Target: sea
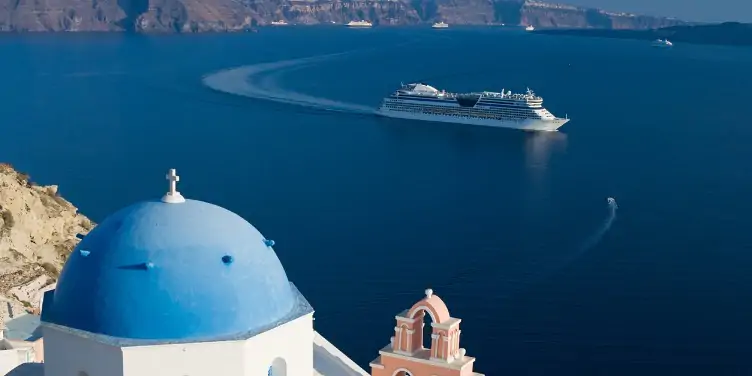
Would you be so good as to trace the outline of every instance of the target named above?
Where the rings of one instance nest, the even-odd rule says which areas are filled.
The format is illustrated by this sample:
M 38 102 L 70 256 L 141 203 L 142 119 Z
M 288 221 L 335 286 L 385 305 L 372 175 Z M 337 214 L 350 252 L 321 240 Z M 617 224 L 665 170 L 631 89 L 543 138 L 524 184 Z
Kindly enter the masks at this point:
M 58 184 L 61 194 L 95 222 L 132 202 L 159 197 L 167 190 L 166 169 L 176 168 L 181 179 L 178 188 L 185 197 L 216 203 L 241 215 L 277 244 L 274 248 L 289 277 L 315 308 L 315 328 L 366 370 L 394 334 L 395 315 L 422 299 L 428 287 L 445 301 L 453 317 L 461 318 L 461 346 L 476 360 L 474 371 L 489 375 L 752 375 L 752 200 L 752 90 L 752 49 L 678 44 L 672 49 L 651 48 L 651 42 L 543 35 L 505 28 L 376 27 L 371 29 L 291 27 L 261 28 L 258 33 L 177 35 L 81 34 L 7 34 L 1 36 L 0 161 L 8 162 L 40 184 Z M 371 113 L 401 83 L 421 81 L 449 91 L 535 90 L 554 114 L 572 119 L 559 132 L 531 133 L 514 130 L 380 118 Z

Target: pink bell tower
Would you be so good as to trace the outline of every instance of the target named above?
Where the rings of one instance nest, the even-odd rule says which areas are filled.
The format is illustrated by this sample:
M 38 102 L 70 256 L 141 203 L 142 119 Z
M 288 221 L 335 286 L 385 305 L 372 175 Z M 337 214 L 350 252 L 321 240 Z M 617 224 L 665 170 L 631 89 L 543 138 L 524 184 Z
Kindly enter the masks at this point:
M 473 365 L 475 358 L 467 356 L 464 348 L 460 348 L 460 332 L 459 326 L 461 319 L 450 317 L 448 309 L 442 299 L 435 295 L 431 289 L 426 289 L 424 298 L 416 303 L 408 310 L 402 312 L 396 316 L 395 334 L 391 338 L 391 343 L 379 351 L 380 356 L 370 363 L 372 376 L 484 376 L 473 371 Z M 430 315 L 432 330 L 430 348 L 423 348 L 423 338 L 424 318 L 426 314 Z

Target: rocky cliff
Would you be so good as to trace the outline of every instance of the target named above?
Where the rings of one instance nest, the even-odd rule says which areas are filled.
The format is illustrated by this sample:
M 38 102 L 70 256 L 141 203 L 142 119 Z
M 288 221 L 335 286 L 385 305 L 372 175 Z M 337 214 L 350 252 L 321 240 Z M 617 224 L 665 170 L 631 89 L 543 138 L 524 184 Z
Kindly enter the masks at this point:
M 88 233 L 94 226 L 90 220 L 78 213 L 76 207 L 58 195 L 57 186 L 41 186 L 31 183 L 28 176 L 13 169 L 10 165 L 0 163 L 0 320 L 5 320 L 25 311 L 38 311 L 41 293 L 53 287 L 64 262 L 79 240 L 76 235 Z
M 619 13 L 527 0 L 272 0 L 58 0 L 54 1 L 18 0 L 2 0 L 6 2 L 0 9 L 0 31 L 116 31 L 163 32 L 240 31 L 281 19 L 298 24 L 342 23 L 358 19 L 367 19 L 382 25 L 404 25 L 426 23 L 443 20 L 451 24 L 464 24 L 485 25 L 489 24 L 528 25 L 539 27 L 641 29 L 665 27 L 681 24 L 679 20 Z

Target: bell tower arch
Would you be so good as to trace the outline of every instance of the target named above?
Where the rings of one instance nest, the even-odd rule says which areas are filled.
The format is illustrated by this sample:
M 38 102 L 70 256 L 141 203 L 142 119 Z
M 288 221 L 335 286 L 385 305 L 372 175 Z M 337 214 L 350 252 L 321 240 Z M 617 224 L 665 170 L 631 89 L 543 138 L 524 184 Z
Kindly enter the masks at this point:
M 380 356 L 370 363 L 372 376 L 482 376 L 472 371 L 473 364 L 476 359 L 466 355 L 466 350 L 460 347 L 460 319 L 451 317 L 445 303 L 430 289 L 426 289 L 424 298 L 414 304 L 408 309 L 395 316 L 396 322 L 393 335 L 390 340 L 390 344 L 380 350 Z M 425 342 L 423 337 L 426 314 L 431 318 L 430 347 L 424 347 Z

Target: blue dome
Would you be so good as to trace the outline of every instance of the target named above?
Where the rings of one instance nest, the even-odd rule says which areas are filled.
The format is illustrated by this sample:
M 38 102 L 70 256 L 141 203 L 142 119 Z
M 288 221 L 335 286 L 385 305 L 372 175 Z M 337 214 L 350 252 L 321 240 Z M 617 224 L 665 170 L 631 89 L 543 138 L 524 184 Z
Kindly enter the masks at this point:
M 284 318 L 293 308 L 296 299 L 285 272 L 271 245 L 255 228 L 238 215 L 218 206 L 199 201 L 187 200 L 182 203 L 166 203 L 157 200 L 140 203 L 124 208 L 107 218 L 84 238 L 70 256 L 62 271 L 51 303 L 45 302 L 43 321 L 107 336 L 136 339 L 171 340 L 207 339 L 240 334 L 271 325 Z

